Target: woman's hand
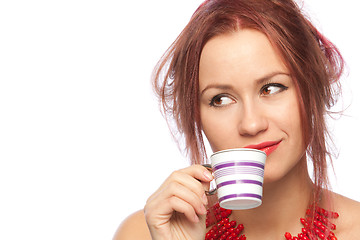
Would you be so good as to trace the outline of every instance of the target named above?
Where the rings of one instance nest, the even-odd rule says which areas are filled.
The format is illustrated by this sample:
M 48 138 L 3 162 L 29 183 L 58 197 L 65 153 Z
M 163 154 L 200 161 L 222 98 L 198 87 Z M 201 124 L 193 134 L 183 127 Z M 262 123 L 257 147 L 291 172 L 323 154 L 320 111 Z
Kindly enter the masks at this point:
M 209 171 L 204 167 L 200 165 L 194 165 L 187 168 L 173 172 L 160 187 L 147 201 L 144 211 L 146 220 L 153 240 L 183 240 L 187 239 L 196 240 L 203 240 L 205 236 L 206 205 L 208 201 L 204 190 L 209 188 L 209 184 L 213 177 Z

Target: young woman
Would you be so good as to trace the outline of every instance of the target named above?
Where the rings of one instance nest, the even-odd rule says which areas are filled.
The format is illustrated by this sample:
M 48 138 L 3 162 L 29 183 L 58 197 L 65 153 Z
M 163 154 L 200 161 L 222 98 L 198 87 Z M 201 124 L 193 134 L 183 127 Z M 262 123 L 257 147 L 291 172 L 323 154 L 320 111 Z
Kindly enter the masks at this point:
M 326 147 L 327 131 L 324 116 L 336 100 L 336 93 L 340 89 L 339 80 L 343 66 L 342 58 L 336 47 L 316 30 L 292 0 L 207 0 L 199 7 L 184 30 L 161 60 L 155 72 L 154 86 L 162 102 L 163 111 L 177 122 L 178 131 L 184 135 L 188 153 L 193 166 L 173 172 L 148 200 L 144 209 L 129 217 L 120 227 L 114 239 L 298 239 L 357 239 L 360 234 L 360 203 L 328 191 L 327 167 L 331 157 Z M 211 202 L 205 194 L 213 177 L 209 171 L 201 165 L 206 160 L 203 133 L 209 142 L 213 151 L 250 146 L 267 152 L 267 159 L 265 168 L 263 202 L 261 206 L 251 210 L 228 211 Z M 313 165 L 314 179 L 310 178 L 307 165 L 311 161 Z

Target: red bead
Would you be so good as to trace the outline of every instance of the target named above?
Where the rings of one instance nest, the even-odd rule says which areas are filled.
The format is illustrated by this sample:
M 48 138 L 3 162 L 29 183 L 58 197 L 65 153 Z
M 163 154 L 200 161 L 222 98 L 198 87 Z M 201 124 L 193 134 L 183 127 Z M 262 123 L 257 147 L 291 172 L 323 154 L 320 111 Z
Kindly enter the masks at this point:
M 319 227 L 323 225 L 320 221 L 316 221 L 316 226 Z
M 326 209 L 320 208 L 320 213 L 325 216 L 328 217 L 329 215 L 328 211 L 324 210 Z
M 244 225 L 243 224 L 240 224 L 237 226 L 238 230 L 239 228 L 241 232 L 244 228 Z
M 293 236 L 288 232 L 284 235 L 287 240 L 313 240 L 318 239 L 337 240 L 334 233 L 329 229 L 334 230 L 336 229 L 336 225 L 330 222 L 328 218 L 335 218 L 339 217 L 338 213 L 325 210 L 324 208 L 315 207 L 306 211 L 307 218 L 300 218 L 300 221 L 304 227 L 300 230 L 303 231 L 297 235 L 299 236 Z M 220 207 L 218 203 L 211 208 L 211 211 L 207 211 L 207 215 L 206 224 L 207 227 L 213 225 L 213 227 L 207 232 L 205 236 L 205 240 L 246 240 L 245 235 L 239 235 L 244 229 L 243 223 L 236 226 L 236 221 L 229 221 L 228 217 L 232 212 L 232 211 Z M 215 212 L 216 223 L 214 217 L 208 216 Z
M 312 233 L 314 232 L 311 232 L 308 228 L 307 236 L 311 239 L 317 239 L 317 237 Z
M 336 230 L 336 225 L 335 224 L 331 224 L 330 226 L 331 230 Z
M 209 239 L 213 237 L 213 234 L 208 233 L 205 235 L 205 239 Z
M 319 233 L 318 234 L 319 238 L 321 239 L 325 239 L 325 234 L 321 232 Z
M 322 232 L 326 232 L 327 230 L 327 228 L 323 225 L 322 224 L 319 228 Z

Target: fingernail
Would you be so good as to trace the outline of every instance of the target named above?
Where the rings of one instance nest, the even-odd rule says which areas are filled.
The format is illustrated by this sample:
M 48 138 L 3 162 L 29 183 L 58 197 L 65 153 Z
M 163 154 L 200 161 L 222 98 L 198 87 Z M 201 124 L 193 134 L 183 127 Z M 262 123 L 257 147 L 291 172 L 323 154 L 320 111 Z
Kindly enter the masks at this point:
M 210 172 L 206 170 L 205 172 L 204 170 L 204 175 L 206 179 L 210 181 L 211 179 L 212 181 L 213 177 Z

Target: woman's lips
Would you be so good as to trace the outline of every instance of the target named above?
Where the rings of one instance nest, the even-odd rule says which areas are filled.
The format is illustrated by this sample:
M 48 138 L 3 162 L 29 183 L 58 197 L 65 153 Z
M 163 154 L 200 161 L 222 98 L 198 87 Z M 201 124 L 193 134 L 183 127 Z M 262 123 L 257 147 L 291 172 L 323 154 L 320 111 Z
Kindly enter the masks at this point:
M 257 149 L 266 153 L 267 157 L 268 156 L 274 151 L 275 151 L 281 142 L 281 140 L 279 141 L 271 141 L 265 142 L 255 145 L 249 145 L 244 147 L 247 148 Z

